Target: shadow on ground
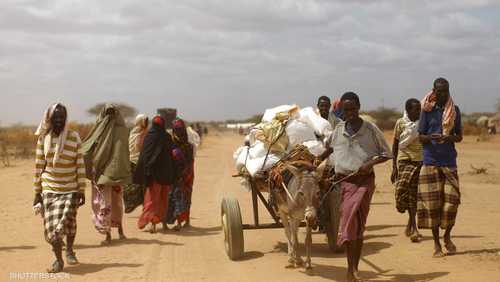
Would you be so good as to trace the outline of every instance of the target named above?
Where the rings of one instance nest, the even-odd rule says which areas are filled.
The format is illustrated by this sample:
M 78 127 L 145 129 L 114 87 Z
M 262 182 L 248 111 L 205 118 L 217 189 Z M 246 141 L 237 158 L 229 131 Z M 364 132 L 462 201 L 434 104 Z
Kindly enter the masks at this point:
M 34 246 L 3 246 L 1 247 L 0 248 L 0 252 L 4 251 L 9 252 L 17 250 L 29 250 L 37 248 Z
M 138 264 L 116 263 L 101 263 L 97 264 L 85 263 L 81 263 L 81 264 L 74 266 L 65 268 L 64 271 L 65 272 L 72 275 L 84 275 L 92 273 L 96 273 L 101 271 L 105 269 L 114 268 L 135 268 L 143 266 L 142 264 Z
M 132 238 L 128 238 L 124 240 L 114 240 L 108 245 L 97 244 L 93 245 L 88 245 L 76 244 L 75 247 L 76 250 L 81 249 L 88 249 L 99 248 L 114 247 L 128 245 L 152 245 L 154 244 L 162 246 L 181 246 L 185 244 L 183 244 L 171 242 L 165 242 L 160 240 L 154 239 L 144 239 Z

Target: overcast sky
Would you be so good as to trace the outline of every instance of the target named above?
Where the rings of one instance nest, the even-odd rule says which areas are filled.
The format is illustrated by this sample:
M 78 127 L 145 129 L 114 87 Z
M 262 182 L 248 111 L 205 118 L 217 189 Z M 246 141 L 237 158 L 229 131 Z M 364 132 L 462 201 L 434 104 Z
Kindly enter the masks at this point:
M 400 108 L 406 99 L 412 97 L 422 98 L 431 88 L 433 79 L 441 75 L 450 80 L 453 98 L 464 112 L 493 111 L 493 105 L 500 96 L 500 0 L 474 0 L 395 0 L 391 1 L 351 0 L 188 0 L 176 1 L 57 0 L 0 0 L 0 123 L 4 125 L 16 122 L 36 124 L 49 103 L 59 101 L 67 104 L 71 119 L 94 120 L 84 110 L 99 102 L 112 101 L 125 102 L 148 114 L 154 113 L 157 107 L 176 107 L 187 120 L 216 120 L 247 117 L 274 105 L 296 103 L 303 106 L 313 105 L 321 94 L 334 98 L 351 89 L 360 94 L 363 109 L 372 109 L 381 105 Z

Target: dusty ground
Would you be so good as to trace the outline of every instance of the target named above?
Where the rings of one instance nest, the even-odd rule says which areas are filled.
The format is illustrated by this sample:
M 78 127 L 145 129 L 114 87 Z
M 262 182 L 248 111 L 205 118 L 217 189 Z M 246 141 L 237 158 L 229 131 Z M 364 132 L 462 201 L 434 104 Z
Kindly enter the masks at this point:
M 225 255 L 220 227 L 220 201 L 224 195 L 235 195 L 239 200 L 245 222 L 250 222 L 251 217 L 250 194 L 240 188 L 238 180 L 230 177 L 234 171 L 232 157 L 233 150 L 241 143 L 241 136 L 226 134 L 207 138 L 198 156 L 195 186 L 192 228 L 178 233 L 172 232 L 152 235 L 138 230 L 136 226 L 139 210 L 125 216 L 125 228 L 129 239 L 123 242 L 115 241 L 110 247 L 101 247 L 100 242 L 103 238 L 93 228 L 90 218 L 90 207 L 87 203 L 78 213 L 78 232 L 76 249 L 81 265 L 65 268 L 68 275 L 61 278 L 80 281 L 250 281 L 343 281 L 346 268 L 345 255 L 329 253 L 322 234 L 314 234 L 313 261 L 314 269 L 310 274 L 301 269 L 285 269 L 286 258 L 283 230 L 245 231 L 245 257 L 242 261 L 232 262 Z M 454 234 L 455 242 L 459 249 L 458 255 L 439 259 L 431 259 L 432 245 L 429 231 L 423 231 L 426 240 L 419 244 L 412 244 L 403 234 L 406 215 L 397 214 L 394 207 L 393 188 L 388 180 L 389 163 L 377 168 L 377 188 L 368 222 L 363 260 L 360 266 L 364 276 L 373 281 L 500 281 L 500 226 L 498 222 L 500 215 L 499 197 L 500 191 L 500 138 L 486 143 L 477 143 L 474 138 L 468 138 L 458 146 L 463 200 Z M 32 176 L 32 161 L 17 161 L 12 168 L 0 168 L 0 215 L 3 219 L 0 236 L 0 281 L 9 281 L 11 273 L 42 272 L 53 260 L 49 246 L 44 242 L 41 218 L 33 215 L 31 210 L 32 196 L 31 184 Z M 488 167 L 488 175 L 470 175 L 471 165 Z M 262 221 L 270 219 L 261 211 Z M 87 190 L 87 202 L 91 196 Z

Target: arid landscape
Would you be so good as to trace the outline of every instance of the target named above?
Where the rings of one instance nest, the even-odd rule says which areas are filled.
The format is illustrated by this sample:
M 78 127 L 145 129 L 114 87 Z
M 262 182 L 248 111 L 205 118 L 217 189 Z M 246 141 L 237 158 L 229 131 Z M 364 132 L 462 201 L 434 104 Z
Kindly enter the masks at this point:
M 90 218 L 90 190 L 87 190 L 87 204 L 79 210 L 76 250 L 81 265 L 66 267 L 64 279 L 75 281 L 285 281 L 343 281 L 346 269 L 345 255 L 329 252 L 324 234 L 313 234 L 313 271 L 307 272 L 303 269 L 285 269 L 287 259 L 285 238 L 282 230 L 265 230 L 245 231 L 245 257 L 239 261 L 230 261 L 225 254 L 220 224 L 220 201 L 226 194 L 238 197 L 244 222 L 252 222 L 250 194 L 241 188 L 238 179 L 230 177 L 234 172 L 232 154 L 242 141 L 242 137 L 232 133 L 213 133 L 207 137 L 197 157 L 192 216 L 192 227 L 181 231 L 152 234 L 138 230 L 136 226 L 140 208 L 125 216 L 125 232 L 128 237 L 126 241 L 115 241 L 107 248 L 99 244 L 104 238 L 95 231 Z M 458 146 L 462 202 L 454 235 L 458 251 L 456 255 L 433 260 L 431 233 L 427 230 L 423 231 L 424 241 L 418 244 L 411 243 L 403 234 L 407 216 L 396 212 L 394 205 L 393 187 L 389 182 L 390 163 L 377 167 L 377 188 L 369 218 L 364 255 L 360 267 L 364 276 L 372 281 L 500 281 L 500 230 L 498 222 L 500 211 L 498 203 L 500 188 L 500 138 L 496 137 L 486 142 L 477 142 L 476 137 L 468 136 Z M 0 281 L 8 281 L 14 273 L 33 273 L 44 272 L 53 259 L 49 246 L 43 239 L 42 218 L 34 215 L 31 207 L 33 198 L 32 183 L 33 162 L 29 160 L 11 160 L 13 166 L 6 168 L 0 166 L 1 199 L 0 214 L 3 218 L 0 251 L 1 270 Z M 261 211 L 261 221 L 270 221 L 269 215 Z M 472 167 L 486 169 L 486 173 L 478 174 Z

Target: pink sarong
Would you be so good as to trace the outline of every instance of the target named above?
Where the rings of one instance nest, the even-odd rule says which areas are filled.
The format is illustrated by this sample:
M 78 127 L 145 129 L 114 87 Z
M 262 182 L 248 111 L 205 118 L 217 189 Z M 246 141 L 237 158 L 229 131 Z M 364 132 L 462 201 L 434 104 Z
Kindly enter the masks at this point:
M 341 246 L 346 242 L 361 239 L 364 233 L 371 201 L 375 187 L 375 174 L 370 175 L 354 177 L 347 181 L 341 183 L 342 202 L 341 207 L 341 220 L 338 240 L 337 244 Z
M 111 228 L 117 228 L 122 225 L 123 211 L 123 190 L 121 186 L 105 186 L 92 184 L 92 216 L 95 227 L 97 231 L 104 234 L 110 232 Z
M 161 222 L 165 216 L 167 211 L 168 205 L 168 195 L 171 189 L 170 185 L 164 185 L 154 182 L 145 190 L 144 198 L 143 211 L 138 221 L 138 228 L 142 229 L 149 223 L 157 224 Z

